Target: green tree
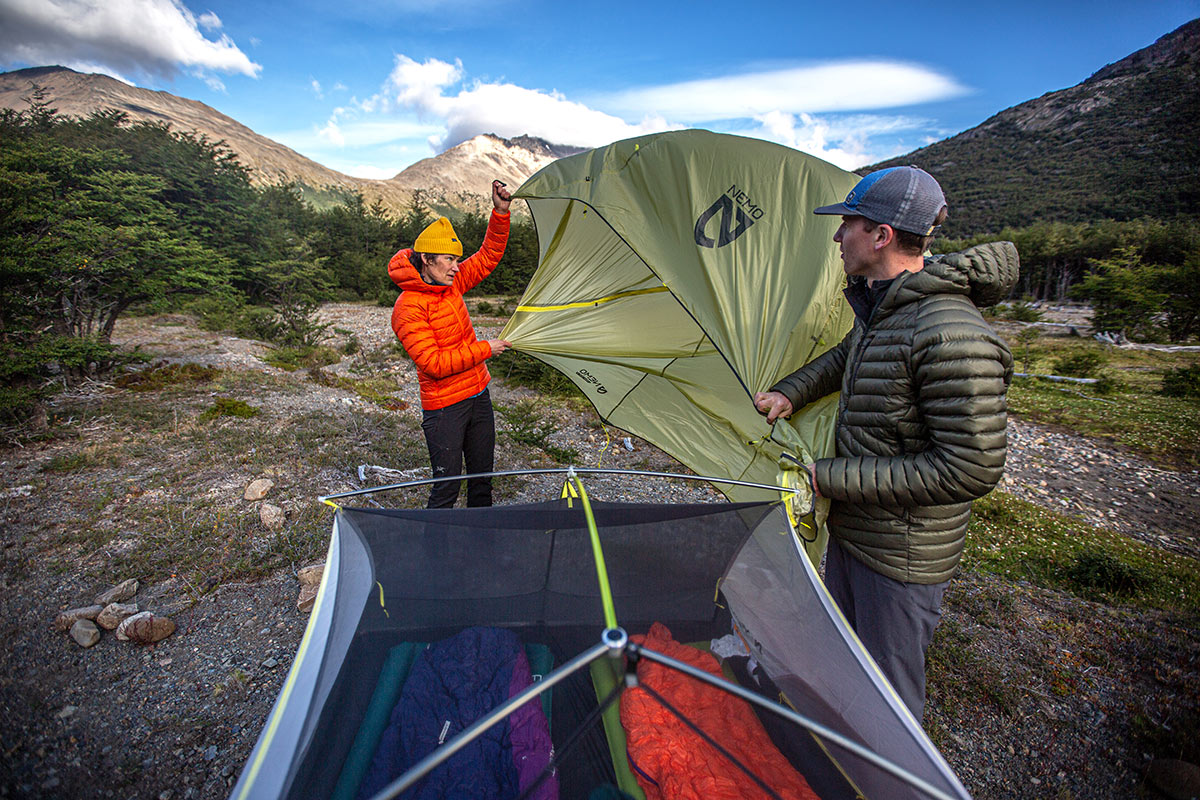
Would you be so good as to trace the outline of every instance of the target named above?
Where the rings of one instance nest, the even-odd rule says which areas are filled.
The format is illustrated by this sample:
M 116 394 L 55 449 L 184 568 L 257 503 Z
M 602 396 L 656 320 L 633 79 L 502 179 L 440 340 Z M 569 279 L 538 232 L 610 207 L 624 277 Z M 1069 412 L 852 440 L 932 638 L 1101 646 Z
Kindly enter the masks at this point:
M 117 360 L 109 341 L 117 318 L 134 303 L 162 301 L 174 295 L 215 291 L 227 286 L 231 259 L 212 249 L 183 219 L 170 197 L 171 180 L 136 169 L 129 152 L 107 145 L 124 134 L 107 119 L 91 125 L 104 134 L 80 134 L 87 124 L 58 118 L 36 89 L 26 112 L 0 112 L 0 278 L 6 290 L 0 295 L 0 368 L 7 390 L 0 402 L 0 415 L 10 418 L 42 393 L 46 375 L 69 376 L 104 368 Z
M 1093 306 L 1093 326 L 1100 331 L 1120 331 L 1131 339 L 1144 340 L 1157 338 L 1160 330 L 1157 316 L 1164 308 L 1168 297 L 1161 280 L 1162 268 L 1145 264 L 1138 250 L 1130 245 L 1117 251 L 1112 258 L 1097 260 L 1092 263 L 1093 272 L 1085 277 L 1079 287 L 1079 294 L 1090 300 Z
M 1162 287 L 1166 296 L 1164 305 L 1168 335 L 1173 342 L 1187 341 L 1195 334 L 1200 332 L 1200 266 L 1200 248 L 1190 253 L 1179 267 L 1162 267 Z
M 107 342 L 118 316 L 135 302 L 182 292 L 196 293 L 223 284 L 229 263 L 180 230 L 161 197 L 165 184 L 160 178 L 126 171 L 127 158 L 112 150 L 83 150 L 62 145 L 32 125 L 26 136 L 21 135 L 22 118 L 4 119 L 3 147 L 0 152 L 0 206 L 5 211 L 0 227 L 0 278 L 6 285 L 0 315 L 6 331 L 43 330 L 66 336 L 96 336 Z

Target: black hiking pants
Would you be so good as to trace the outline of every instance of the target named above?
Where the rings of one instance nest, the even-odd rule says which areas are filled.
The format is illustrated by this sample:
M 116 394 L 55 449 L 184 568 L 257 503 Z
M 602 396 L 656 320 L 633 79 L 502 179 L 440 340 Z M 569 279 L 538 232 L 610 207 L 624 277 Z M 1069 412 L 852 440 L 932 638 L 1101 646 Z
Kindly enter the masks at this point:
M 488 389 L 479 394 L 441 409 L 423 411 L 422 427 L 428 446 L 433 478 L 463 474 L 464 460 L 467 474 L 492 472 L 494 463 L 495 428 L 494 413 Z M 432 485 L 427 508 L 449 508 L 454 506 L 459 493 L 461 481 L 445 481 Z M 492 481 L 490 477 L 468 480 L 467 506 L 492 506 Z

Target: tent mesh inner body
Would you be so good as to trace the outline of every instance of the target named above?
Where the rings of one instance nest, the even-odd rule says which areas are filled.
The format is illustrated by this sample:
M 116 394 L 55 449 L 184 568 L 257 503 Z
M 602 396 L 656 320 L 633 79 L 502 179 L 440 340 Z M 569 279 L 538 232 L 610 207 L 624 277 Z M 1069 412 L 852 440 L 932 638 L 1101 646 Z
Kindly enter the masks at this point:
M 360 585 L 356 597 L 338 597 L 339 605 L 355 600 L 344 619 L 336 619 L 334 625 L 353 625 L 356 631 L 318 723 L 313 741 L 302 757 L 290 796 L 325 797 L 336 781 L 389 649 L 403 641 L 434 642 L 475 624 L 513 629 L 524 641 L 549 646 L 557 667 L 602 640 L 604 619 L 590 539 L 578 500 L 571 509 L 565 501 L 475 510 L 345 510 L 342 526 L 366 542 L 377 585 Z M 631 635 L 644 633 L 654 621 L 665 623 L 679 642 L 703 642 L 730 633 L 729 615 L 716 601 L 717 582 L 756 523 L 771 510 L 771 504 L 657 506 L 593 503 L 619 624 Z M 595 724 L 559 766 L 561 797 L 586 797 L 596 786 L 615 781 L 602 726 Z M 586 668 L 552 689 L 552 732 L 556 747 L 575 732 L 596 705 L 595 692 Z

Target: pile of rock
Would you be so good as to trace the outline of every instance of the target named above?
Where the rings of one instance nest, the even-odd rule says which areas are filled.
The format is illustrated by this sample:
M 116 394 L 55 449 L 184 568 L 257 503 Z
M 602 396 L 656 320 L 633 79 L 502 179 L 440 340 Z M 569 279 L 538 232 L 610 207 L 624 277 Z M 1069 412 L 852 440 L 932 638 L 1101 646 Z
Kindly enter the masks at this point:
M 176 629 L 175 623 L 168 617 L 156 615 L 149 611 L 140 611 L 137 603 L 129 602 L 136 594 L 140 585 L 136 579 L 130 578 L 96 596 L 92 605 L 71 609 L 60 613 L 53 622 L 54 629 L 68 633 L 81 647 L 88 648 L 99 642 L 101 637 L 101 629 L 114 631 L 118 640 L 148 644 L 157 642 L 171 635 Z
M 243 495 L 244 500 L 252 502 L 262 501 L 259 507 L 260 520 L 265 527 L 272 531 L 278 531 L 283 528 L 286 518 L 285 512 L 281 507 L 269 502 L 264 499 L 274 487 L 274 482 L 268 478 L 258 478 L 247 485 Z

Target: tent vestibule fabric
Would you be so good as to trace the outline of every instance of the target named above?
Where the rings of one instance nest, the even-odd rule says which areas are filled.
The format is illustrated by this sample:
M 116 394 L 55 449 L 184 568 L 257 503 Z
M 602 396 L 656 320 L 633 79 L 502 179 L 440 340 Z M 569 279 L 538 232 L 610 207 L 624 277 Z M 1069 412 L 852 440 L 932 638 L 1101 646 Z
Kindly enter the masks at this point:
M 555 664 L 566 665 L 603 641 L 604 617 L 587 522 L 578 502 L 560 500 L 538 504 L 443 510 L 338 509 L 324 579 L 306 632 L 275 705 L 231 795 L 238 800 L 327 798 L 336 794 L 346 761 L 356 758 L 356 742 L 390 655 L 406 642 L 437 642 L 475 625 L 512 630 L 523 643 L 549 648 Z M 953 798 L 969 797 L 842 619 L 806 557 L 780 501 L 680 506 L 592 503 L 617 619 L 630 636 L 644 634 L 659 621 L 681 642 L 706 642 L 736 632 L 749 646 L 748 654 L 726 658 L 754 675 L 744 685 L 856 742 Z M 616 783 L 611 752 L 598 715 L 596 690 L 585 662 L 563 677 L 547 676 L 552 694 L 550 730 L 558 759 L 557 777 L 562 797 L 585 797 L 598 786 Z M 787 717 L 755 708 L 776 747 L 824 800 L 923 797 L 913 786 L 868 760 L 813 735 Z
M 752 405 L 752 396 L 839 342 L 852 325 L 852 314 L 841 293 L 844 277 L 833 236 L 839 220 L 811 214 L 811 208 L 845 196 L 858 177 L 809 155 L 770 142 L 689 129 L 635 138 L 555 161 L 534 175 L 514 195 L 528 202 L 539 238 L 539 266 L 500 338 L 563 372 L 579 387 L 606 421 L 648 440 L 700 474 L 778 485 L 807 487 L 783 452 L 807 462 L 831 452 L 836 397 L 825 398 L 772 429 Z M 733 501 L 766 499 L 763 489 L 719 486 Z M 810 544 L 809 556 L 819 560 L 824 538 Z M 806 494 L 798 511 L 809 509 Z

